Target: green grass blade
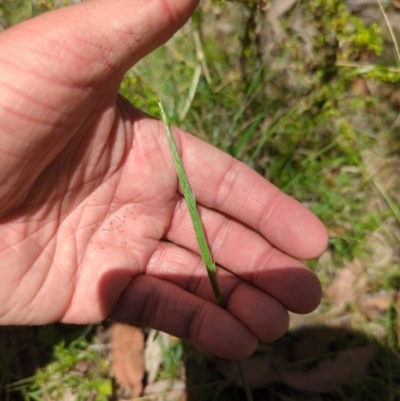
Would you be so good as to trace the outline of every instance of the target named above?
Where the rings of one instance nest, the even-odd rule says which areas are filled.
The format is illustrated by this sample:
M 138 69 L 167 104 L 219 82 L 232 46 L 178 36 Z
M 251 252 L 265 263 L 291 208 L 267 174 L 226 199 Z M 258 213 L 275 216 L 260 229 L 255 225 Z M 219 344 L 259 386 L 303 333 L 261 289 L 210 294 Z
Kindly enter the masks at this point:
M 217 303 L 224 308 L 224 304 L 219 287 L 216 274 L 217 274 L 216 266 L 208 246 L 203 227 L 197 208 L 195 197 L 192 192 L 180 157 L 177 150 L 168 121 L 162 103 L 158 100 L 158 104 L 167 134 L 174 162 L 180 184 L 189 212 L 193 224 L 196 237 L 200 250 L 201 255 L 207 271 Z
M 181 159 L 177 150 L 176 146 L 164 108 L 160 100 L 158 101 L 158 105 L 167 134 L 172 154 L 178 177 L 183 194 L 188 207 L 189 212 L 193 225 L 203 261 L 206 267 L 212 288 L 218 305 L 225 309 L 226 309 L 217 280 L 217 273 L 215 263 L 211 255 L 205 235 L 203 225 L 198 212 L 195 197 L 190 187 Z M 253 401 L 251 393 L 243 372 L 242 366 L 238 360 L 237 362 L 238 370 L 246 396 L 247 401 Z
M 258 127 L 261 121 L 265 116 L 265 112 L 264 111 L 260 113 L 259 114 L 255 120 L 246 131 L 242 134 L 238 143 L 235 147 L 232 153 L 232 156 L 237 157 L 237 156 L 239 152 L 252 136 L 254 132 Z

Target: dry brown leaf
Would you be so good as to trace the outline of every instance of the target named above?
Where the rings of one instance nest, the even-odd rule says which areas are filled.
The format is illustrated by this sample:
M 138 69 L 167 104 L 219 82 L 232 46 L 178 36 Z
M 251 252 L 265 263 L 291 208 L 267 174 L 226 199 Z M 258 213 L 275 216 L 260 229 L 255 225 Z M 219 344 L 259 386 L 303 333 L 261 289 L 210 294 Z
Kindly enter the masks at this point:
M 365 275 L 363 266 L 361 261 L 355 258 L 352 262 L 347 263 L 345 267 L 337 271 L 335 277 L 325 292 L 325 296 L 333 301 L 337 304 L 342 304 L 346 302 L 354 301 L 364 294 L 367 289 L 367 281 Z
M 131 326 L 120 324 L 114 324 L 112 328 L 111 337 L 111 350 L 112 370 L 113 374 L 117 381 L 122 387 L 127 388 L 132 396 L 136 397 L 140 396 L 143 390 L 144 366 L 144 335 L 142 329 Z
M 358 304 L 361 311 L 367 319 L 371 321 L 375 320 L 385 314 L 390 306 L 392 301 L 393 296 L 388 293 L 375 294 L 377 295 L 363 297 Z

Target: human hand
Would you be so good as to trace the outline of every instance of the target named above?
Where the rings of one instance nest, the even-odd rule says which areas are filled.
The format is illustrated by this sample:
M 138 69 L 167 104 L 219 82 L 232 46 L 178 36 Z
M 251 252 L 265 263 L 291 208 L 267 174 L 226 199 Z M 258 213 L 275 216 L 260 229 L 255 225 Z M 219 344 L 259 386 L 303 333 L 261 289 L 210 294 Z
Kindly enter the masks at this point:
M 163 123 L 138 111 L 117 93 L 124 71 L 169 38 L 190 16 L 197 4 L 196 0 L 93 0 L 32 19 L 0 34 L 0 259 L 0 324 L 45 324 L 57 321 L 84 324 L 109 318 L 128 323 L 148 326 L 191 339 L 205 349 L 223 357 L 240 359 L 252 353 L 258 340 L 271 341 L 284 334 L 288 324 L 287 309 L 301 314 L 313 310 L 320 301 L 321 291 L 318 279 L 297 258 L 315 258 L 325 249 L 327 238 L 325 228 L 305 207 L 281 192 L 245 165 L 185 132 L 175 129 L 174 134 L 190 183 L 195 194 L 213 256 L 219 265 L 219 281 L 228 311 L 217 307 L 198 249 L 186 206 L 181 194 Z

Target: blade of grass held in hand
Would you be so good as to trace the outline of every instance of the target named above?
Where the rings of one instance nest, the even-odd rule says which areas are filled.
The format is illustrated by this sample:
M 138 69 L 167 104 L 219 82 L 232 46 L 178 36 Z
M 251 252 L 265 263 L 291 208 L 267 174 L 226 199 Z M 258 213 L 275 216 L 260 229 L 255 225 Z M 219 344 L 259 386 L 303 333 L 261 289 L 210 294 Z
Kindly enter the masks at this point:
M 159 106 L 162 118 L 167 134 L 173 158 L 179 181 L 189 212 L 193 224 L 196 237 L 199 246 L 202 259 L 206 267 L 213 291 L 218 304 L 222 307 L 224 307 L 224 303 L 222 298 L 217 279 L 216 265 L 212 258 L 206 239 L 202 223 L 197 210 L 197 206 L 194 194 L 192 192 L 178 152 L 162 103 L 158 100 L 158 106 Z
M 161 102 L 158 99 L 158 105 L 168 138 L 180 185 L 187 205 L 194 229 L 197 241 L 199 246 L 202 259 L 205 265 L 214 294 L 214 295 L 219 306 L 226 309 L 217 280 L 217 272 L 215 263 L 211 255 L 206 238 L 202 222 L 198 213 L 195 196 L 191 190 L 182 162 L 177 149 L 164 108 Z M 252 396 L 239 361 L 237 362 L 239 373 L 246 396 L 247 401 L 252 401 Z

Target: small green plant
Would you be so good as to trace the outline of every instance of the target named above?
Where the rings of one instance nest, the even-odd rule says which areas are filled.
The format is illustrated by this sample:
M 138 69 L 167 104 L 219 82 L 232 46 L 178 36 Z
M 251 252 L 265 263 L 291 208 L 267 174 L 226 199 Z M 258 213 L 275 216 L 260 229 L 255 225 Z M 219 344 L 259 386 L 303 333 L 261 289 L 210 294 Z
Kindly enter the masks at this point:
M 160 378 L 167 378 L 171 379 L 176 378 L 177 374 L 177 370 L 182 367 L 183 345 L 181 340 L 175 339 L 168 345 L 164 342 L 163 336 L 159 335 L 158 334 L 157 338 L 161 351 L 163 359 L 163 369 L 159 372 Z
M 7 386 L 8 394 L 19 392 L 25 401 L 42 401 L 49 400 L 56 401 L 65 399 L 70 393 L 76 401 L 85 401 L 89 399 L 96 401 L 108 401 L 113 391 L 112 381 L 109 375 L 110 366 L 106 358 L 102 357 L 89 341 L 88 336 L 92 326 L 87 326 L 79 337 L 68 343 L 64 340 L 59 340 L 53 348 L 53 354 L 52 361 L 43 368 L 39 368 L 33 376 L 19 380 Z M 50 343 L 57 340 L 57 336 L 50 325 L 42 334 L 38 332 L 38 340 Z

